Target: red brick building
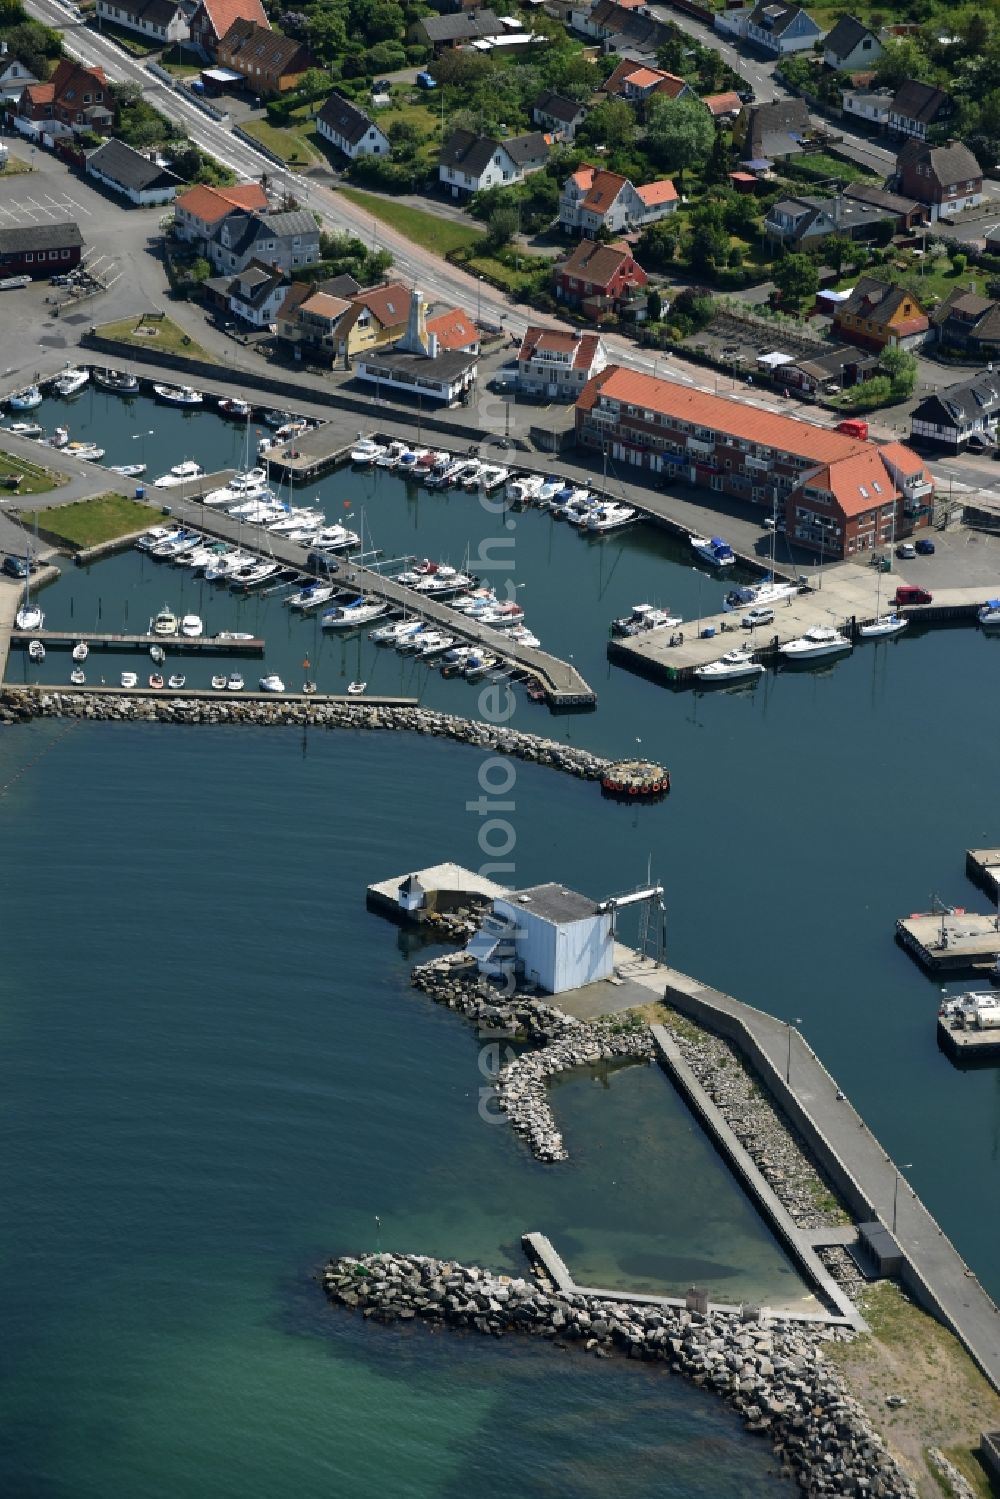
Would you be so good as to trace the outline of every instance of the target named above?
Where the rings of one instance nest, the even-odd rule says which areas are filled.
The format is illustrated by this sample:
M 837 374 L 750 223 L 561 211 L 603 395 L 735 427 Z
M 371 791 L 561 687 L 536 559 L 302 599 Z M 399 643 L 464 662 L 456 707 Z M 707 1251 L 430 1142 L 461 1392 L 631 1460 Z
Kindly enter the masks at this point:
M 708 491 L 744 500 L 785 517 L 788 534 L 797 542 L 831 557 L 849 557 L 928 523 L 934 488 L 929 472 L 917 455 L 900 443 L 879 446 L 839 432 L 613 365 L 592 378 L 576 403 L 576 442 L 607 453 L 611 458 L 689 482 Z
M 269 29 L 269 24 L 260 0 L 201 0 L 190 21 L 191 43 L 201 46 L 208 55 L 214 58 L 219 44 L 237 20 L 252 22 L 264 29 Z
M 582 239 L 556 270 L 556 295 L 558 299 L 580 308 L 584 315 L 594 319 L 620 310 L 620 305 L 641 293 L 648 284 L 648 276 L 637 263 L 625 241 L 604 245 L 588 239 Z
M 61 59 L 48 81 L 27 86 L 20 97 L 17 111 L 20 116 L 39 123 L 46 132 L 52 134 L 73 135 L 90 130 L 104 132 L 113 122 L 114 117 L 105 72 L 99 67 L 89 68 L 69 59 Z
M 217 46 L 216 59 L 219 64 L 241 74 L 247 85 L 258 93 L 278 95 L 294 89 L 311 64 L 310 54 L 305 46 L 291 38 L 250 21 L 241 19 L 235 22 Z

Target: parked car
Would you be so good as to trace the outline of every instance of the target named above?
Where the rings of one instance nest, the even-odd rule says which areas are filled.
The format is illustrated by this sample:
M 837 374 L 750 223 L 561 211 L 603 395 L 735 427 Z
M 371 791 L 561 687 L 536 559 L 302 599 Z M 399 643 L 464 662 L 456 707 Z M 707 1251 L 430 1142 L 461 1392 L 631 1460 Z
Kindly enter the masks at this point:
M 431 90 L 436 89 L 437 85 L 436 81 L 430 73 L 426 71 L 421 71 L 416 76 L 416 82 L 419 87 L 426 90 Z
M 2 571 L 5 575 L 18 579 L 26 579 L 30 574 L 29 566 L 25 558 L 14 556 L 6 556 L 2 565 Z
M 927 604 L 932 602 L 933 596 L 928 590 L 918 586 L 910 585 L 901 585 L 897 587 L 893 602 L 898 606 L 902 605 Z
M 922 555 L 933 555 L 936 549 L 934 541 L 928 538 L 922 538 L 916 541 L 915 546 L 917 554 Z
M 903 542 L 896 546 L 896 554 L 897 558 L 906 559 L 913 559 L 917 554 L 917 550 L 913 543 L 909 542 Z
M 756 627 L 772 623 L 775 617 L 773 608 L 762 606 L 750 610 L 742 617 L 742 624 L 743 628 L 752 630 Z
M 70 284 L 70 278 L 68 274 L 63 273 L 54 275 L 50 278 L 50 285 L 55 286 L 65 286 Z

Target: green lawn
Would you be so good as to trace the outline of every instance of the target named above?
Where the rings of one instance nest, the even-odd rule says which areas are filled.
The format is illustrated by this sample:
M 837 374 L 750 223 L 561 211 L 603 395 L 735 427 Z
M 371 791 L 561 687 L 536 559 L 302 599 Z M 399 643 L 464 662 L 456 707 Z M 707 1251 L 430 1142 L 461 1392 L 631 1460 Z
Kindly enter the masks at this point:
M 8 154 L 6 163 L 1 175 L 7 177 L 20 174 L 27 173 L 33 170 L 32 166 L 20 158 L 12 154 Z
M 0 450 L 0 493 L 26 495 L 48 493 L 65 480 L 63 476 L 27 460 Z M 15 489 L 4 482 L 12 475 L 23 475 L 23 482 Z
M 386 223 L 414 243 L 443 257 L 456 250 L 471 249 L 481 241 L 483 232 L 392 199 L 350 188 L 340 188 L 341 195 L 376 218 Z
M 141 40 L 132 32 L 102 19 L 94 22 L 92 27 L 98 34 L 110 37 L 115 43 L 132 56 L 139 58 L 147 58 L 157 49 L 147 41 Z
M 314 134 L 314 127 L 311 120 L 293 121 L 287 128 L 275 127 L 265 120 L 248 121 L 244 128 L 247 133 L 294 168 L 304 169 L 324 159 L 310 138 Z
M 181 328 L 166 317 L 146 315 L 141 318 L 131 318 L 98 326 L 96 331 L 100 336 L 133 346 L 168 352 L 213 363 L 219 362 Z M 142 329 L 155 329 L 154 333 L 138 331 Z
M 818 179 L 835 178 L 845 183 L 864 182 L 873 183 L 882 181 L 874 173 L 849 160 L 823 152 L 810 152 L 793 159 L 791 163 L 795 170 L 787 175 L 793 179 L 801 174 L 810 176 Z
M 39 512 L 24 512 L 21 518 L 25 528 L 32 528 L 36 523 L 44 531 L 82 549 L 148 528 L 151 518 L 150 507 L 115 493 L 109 493 L 97 498 Z
M 968 266 L 957 276 L 947 256 L 915 259 L 904 252 L 884 265 L 871 267 L 870 274 L 889 282 L 904 280 L 920 301 L 926 298 L 932 304 L 943 299 L 957 288 L 968 289 L 971 285 L 978 294 L 985 295 L 986 281 L 993 279 L 992 273 Z M 837 286 L 838 290 L 848 289 L 855 284 L 859 271 L 843 276 Z
M 202 67 L 196 54 L 179 45 L 175 45 L 162 53 L 158 60 L 159 66 L 173 75 L 182 79 L 199 75 Z
M 520 268 L 516 270 L 485 254 L 471 257 L 462 262 L 462 268 L 473 274 L 482 274 L 511 294 L 517 294 L 537 286 L 540 276 L 539 259 L 523 256 Z

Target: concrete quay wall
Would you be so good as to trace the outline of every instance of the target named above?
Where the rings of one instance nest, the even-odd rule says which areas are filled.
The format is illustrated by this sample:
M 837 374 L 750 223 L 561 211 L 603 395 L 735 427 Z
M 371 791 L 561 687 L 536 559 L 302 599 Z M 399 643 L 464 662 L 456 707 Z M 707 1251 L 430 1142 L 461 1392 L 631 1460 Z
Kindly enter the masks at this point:
M 664 999 L 701 1026 L 724 1037 L 736 1047 L 801 1134 L 849 1208 L 860 1221 L 878 1218 L 892 1232 L 897 1167 L 798 1032 L 771 1016 L 674 970 L 668 970 Z M 993 1387 L 1000 1393 L 1000 1311 L 923 1203 L 908 1187 L 899 1192 L 895 1236 L 903 1257 L 900 1281 L 914 1300 L 955 1334 Z M 791 1065 L 785 1066 L 791 1040 Z

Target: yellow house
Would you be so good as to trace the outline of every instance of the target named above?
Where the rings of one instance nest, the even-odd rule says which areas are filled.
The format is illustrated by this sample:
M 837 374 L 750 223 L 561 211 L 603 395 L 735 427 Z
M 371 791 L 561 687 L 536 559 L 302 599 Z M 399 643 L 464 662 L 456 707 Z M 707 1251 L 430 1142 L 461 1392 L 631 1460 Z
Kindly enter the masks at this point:
M 411 293 L 401 282 L 393 282 L 343 297 L 320 291 L 313 292 L 302 300 L 287 299 L 278 314 L 278 336 L 293 345 L 303 345 L 328 357 L 331 363 L 341 363 L 348 368 L 356 355 L 395 342 L 405 334 L 409 317 Z

